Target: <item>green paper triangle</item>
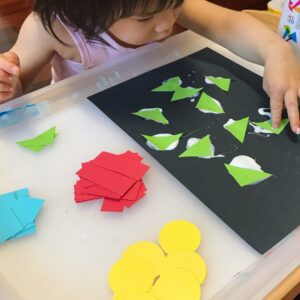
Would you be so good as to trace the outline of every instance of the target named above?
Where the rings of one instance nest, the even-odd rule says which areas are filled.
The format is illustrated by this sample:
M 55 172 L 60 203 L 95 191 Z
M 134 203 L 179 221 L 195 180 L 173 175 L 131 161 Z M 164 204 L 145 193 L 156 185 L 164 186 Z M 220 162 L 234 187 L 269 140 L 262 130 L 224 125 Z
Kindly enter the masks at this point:
M 224 91 L 228 92 L 230 88 L 231 80 L 232 79 L 220 77 L 206 76 L 206 78 L 210 80 L 212 82 L 218 87 Z
M 200 97 L 198 102 L 196 106 L 199 110 L 204 110 L 206 111 L 220 114 L 225 112 L 224 111 L 223 108 L 218 105 L 213 98 L 208 95 L 204 92 L 203 92 Z
M 262 171 L 261 171 L 249 169 L 238 167 L 227 164 L 225 164 L 225 166 L 229 173 L 237 182 L 241 187 L 248 185 L 250 185 L 268 178 L 273 175 Z
M 181 78 L 177 76 L 178 77 L 174 77 L 167 80 L 160 86 L 152 90 L 154 92 L 170 92 L 175 91 L 177 87 L 179 87 L 182 83 Z
M 232 124 L 225 126 L 226 131 L 227 130 L 242 143 L 244 142 L 246 131 L 248 126 L 249 118 L 250 117 L 247 117 L 240 120 L 234 121 Z
M 35 152 L 39 152 L 43 147 L 48 145 L 53 144 L 54 140 L 55 139 L 57 135 L 55 132 L 55 126 L 51 128 L 39 135 L 34 138 L 21 141 L 17 142 L 20 146 L 25 147 Z
M 165 124 L 163 125 L 169 124 L 169 122 L 165 117 L 163 114 L 161 109 L 159 108 L 155 108 L 151 109 L 141 110 L 137 112 L 134 112 L 133 115 L 135 115 L 147 119 L 145 120 L 150 120 L 154 121 L 158 123 Z
M 262 128 L 270 131 L 278 135 L 283 131 L 289 122 L 289 120 L 287 119 L 282 119 L 279 128 L 276 129 L 272 127 L 271 119 L 263 122 L 252 122 L 256 125 Z
M 177 87 L 172 97 L 171 101 L 175 101 L 182 100 L 188 98 L 190 98 L 194 96 L 199 93 L 202 89 L 202 88 L 184 87 Z
M 168 147 L 175 142 L 178 141 L 183 134 L 184 133 L 180 133 L 175 135 L 159 136 L 154 136 L 142 135 L 144 138 L 156 147 L 161 151 L 167 150 Z
M 190 147 L 179 156 L 180 158 L 185 157 L 212 157 L 213 154 L 212 149 L 212 145 L 209 134 L 207 135 L 201 139 L 196 143 Z

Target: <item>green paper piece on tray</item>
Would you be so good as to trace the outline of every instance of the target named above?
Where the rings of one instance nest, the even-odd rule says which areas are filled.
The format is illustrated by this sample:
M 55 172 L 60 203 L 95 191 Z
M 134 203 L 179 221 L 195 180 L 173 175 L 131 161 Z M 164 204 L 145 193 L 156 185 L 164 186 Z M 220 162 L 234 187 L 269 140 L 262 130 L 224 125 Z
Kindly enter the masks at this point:
M 35 152 L 38 152 L 42 150 L 45 146 L 53 144 L 54 141 L 57 135 L 55 132 L 55 126 L 51 128 L 39 135 L 34 138 L 17 142 L 20 146 L 27 148 Z
M 203 92 L 200 97 L 198 102 L 196 106 L 199 110 L 202 110 L 214 113 L 220 114 L 225 113 L 221 105 L 214 99 L 204 92 Z
M 141 135 L 159 150 L 162 151 L 167 150 L 167 148 L 175 142 L 178 141 L 183 134 L 184 133 L 178 133 L 180 134 L 170 135 L 166 135 L 160 136 L 162 135 L 157 136 Z
M 263 122 L 252 122 L 256 125 L 264 129 L 269 130 L 269 131 L 278 135 L 283 131 L 289 122 L 289 119 L 282 119 L 279 128 L 276 129 L 272 127 L 271 119 Z
M 187 157 L 211 157 L 213 156 L 212 145 L 209 134 L 207 135 L 201 139 L 193 145 L 190 147 L 179 156 L 180 158 Z
M 131 114 L 147 119 L 145 120 L 150 120 L 154 121 L 158 123 L 165 124 L 163 125 L 169 124 L 169 122 L 165 117 L 162 112 L 162 109 L 160 108 L 153 108 L 149 109 L 143 109 L 139 111 L 133 113 Z
M 177 87 L 172 97 L 171 101 L 175 101 L 182 100 L 188 98 L 190 98 L 197 95 L 202 89 L 202 88 L 184 87 Z
M 243 143 L 245 138 L 246 132 L 248 125 L 249 121 L 249 117 L 247 117 L 240 120 L 235 121 L 234 119 L 231 124 L 227 125 L 224 125 L 224 128 L 227 130 L 236 138 L 242 143 Z
M 228 92 L 230 88 L 231 80 L 232 79 L 220 77 L 206 76 L 206 80 L 207 79 L 213 83 L 218 87 L 224 91 Z
M 182 83 L 181 78 L 177 76 L 178 77 L 174 77 L 167 80 L 160 86 L 152 90 L 154 92 L 171 92 L 176 90 Z
M 234 166 L 229 164 L 225 164 L 225 166 L 229 173 L 237 182 L 241 187 L 248 185 L 254 184 L 258 182 L 266 179 L 273 175 L 263 171 L 253 170 Z

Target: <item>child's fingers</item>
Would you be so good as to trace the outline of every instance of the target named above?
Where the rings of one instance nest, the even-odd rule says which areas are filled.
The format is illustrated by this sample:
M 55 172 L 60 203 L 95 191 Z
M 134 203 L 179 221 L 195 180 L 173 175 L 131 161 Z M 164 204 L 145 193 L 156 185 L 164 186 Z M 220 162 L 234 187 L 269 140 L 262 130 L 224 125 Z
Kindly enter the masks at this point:
M 284 100 L 285 100 L 285 106 L 287 110 L 288 115 L 290 122 L 291 127 L 294 133 L 298 134 L 300 126 L 299 116 L 298 99 L 297 94 L 298 94 L 296 90 L 291 89 L 286 92 Z
M 19 67 L 20 67 L 20 60 L 18 56 L 15 52 L 11 51 L 4 53 L 3 56 L 12 63 Z
M 5 58 L 4 59 L 4 55 L 2 55 L 2 58 L 0 55 L 0 69 L 7 72 L 7 73 L 18 76 L 20 71 L 20 70 L 19 66 Z
M 278 128 L 281 120 L 283 109 L 283 95 L 279 94 L 275 94 L 271 96 L 270 103 L 272 119 L 272 124 L 273 128 Z
M 7 71 L 0 70 L 0 82 L 8 83 L 8 84 L 13 82 L 13 77 L 15 76 L 6 72 Z
M 11 84 L 3 83 L 0 82 L 0 92 L 12 92 L 13 90 L 13 86 Z

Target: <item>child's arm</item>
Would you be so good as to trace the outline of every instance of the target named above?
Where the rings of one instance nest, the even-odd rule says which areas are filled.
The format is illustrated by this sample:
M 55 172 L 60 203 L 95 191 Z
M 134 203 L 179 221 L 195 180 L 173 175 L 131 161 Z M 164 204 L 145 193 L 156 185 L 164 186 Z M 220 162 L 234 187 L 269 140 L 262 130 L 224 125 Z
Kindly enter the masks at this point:
M 264 82 L 263 86 L 265 90 L 270 97 L 273 126 L 278 127 L 280 121 L 283 108 L 286 107 L 290 121 L 292 130 L 296 133 L 300 134 L 300 128 L 298 104 L 297 96 L 300 95 L 300 67 L 294 55 L 292 47 L 264 25 L 254 18 L 244 13 L 228 10 L 212 4 L 206 1 L 198 0 L 185 0 L 181 13 L 178 20 L 179 24 L 209 38 L 224 46 L 244 58 L 251 61 L 265 65 Z
M 4 102 L 10 99 L 21 95 L 32 82 L 41 70 L 51 59 L 53 55 L 55 46 L 54 38 L 47 32 L 46 32 L 41 23 L 39 18 L 35 14 L 30 14 L 25 21 L 20 31 L 17 41 L 10 51 L 0 55 L 0 103 Z

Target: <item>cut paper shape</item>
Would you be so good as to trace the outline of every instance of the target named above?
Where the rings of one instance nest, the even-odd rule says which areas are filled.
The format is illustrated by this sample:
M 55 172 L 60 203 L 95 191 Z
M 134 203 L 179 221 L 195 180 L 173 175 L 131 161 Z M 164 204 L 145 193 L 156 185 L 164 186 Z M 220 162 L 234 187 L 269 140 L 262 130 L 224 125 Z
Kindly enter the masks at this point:
M 27 104 L 17 107 L 14 108 L 8 107 L 3 111 L 0 112 L 0 128 L 3 128 L 19 123 L 19 122 L 27 120 L 36 116 L 42 112 L 48 104 L 47 100 L 37 104 Z
M 230 175 L 235 179 L 238 184 L 242 187 L 249 185 L 253 185 L 258 183 L 272 176 L 272 174 L 267 173 L 263 171 L 262 172 L 261 166 L 256 163 L 255 160 L 250 157 L 241 155 L 236 157 L 232 160 L 230 164 L 225 164 L 225 166 Z
M 169 79 L 163 82 L 162 85 L 152 90 L 154 92 L 172 92 L 176 90 L 180 85 L 181 87 L 182 82 L 180 78 L 180 77 L 177 76 Z
M 142 178 L 150 167 L 140 162 L 143 158 L 137 154 L 127 151 L 125 153 L 118 155 L 107 152 L 102 152 L 94 159 L 86 163 L 82 163 L 82 168 L 76 173 L 80 178 L 74 186 L 75 201 L 78 203 L 87 201 L 96 200 L 103 198 L 101 209 L 104 212 L 122 212 L 126 208 L 130 208 L 142 198 L 147 191 Z
M 36 152 L 40 152 L 45 146 L 53 144 L 55 139 L 57 135 L 55 131 L 56 129 L 55 125 L 54 127 L 51 128 L 42 133 L 34 138 L 21 141 L 17 142 L 17 144 L 30 150 Z
M 206 265 L 202 257 L 198 254 L 194 252 L 200 244 L 201 236 L 199 229 L 193 224 L 184 220 L 176 220 L 164 225 L 160 231 L 159 240 L 164 249 L 162 249 L 155 243 L 144 241 L 133 244 L 126 249 L 121 258 L 112 267 L 109 273 L 109 285 L 114 293 L 113 300 L 153 300 L 157 299 L 172 300 L 199 300 L 201 295 L 201 285 L 206 277 Z M 164 250 L 169 253 L 165 256 Z
M 117 294 L 125 296 L 125 297 L 135 293 L 144 293 L 149 291 L 153 284 L 155 277 L 155 271 L 153 267 L 150 262 L 143 258 L 139 256 L 134 257 L 132 256 L 126 256 L 121 259 L 114 264 L 109 273 L 109 285 L 112 291 Z
M 210 84 L 214 84 L 218 87 L 224 91 L 228 92 L 230 88 L 231 83 L 231 79 L 230 78 L 218 77 L 209 76 L 205 76 L 205 79 L 206 83 Z
M 151 120 L 158 123 L 165 125 L 169 124 L 169 122 L 165 117 L 163 114 L 163 110 L 160 108 L 150 108 L 146 109 L 143 109 L 139 111 L 132 113 L 132 114 L 146 119 L 147 120 Z
M 202 89 L 202 88 L 184 87 L 178 87 L 176 88 L 171 100 L 172 102 L 185 99 L 188 98 L 196 97 Z
M 214 147 L 211 142 L 210 137 L 211 136 L 207 135 L 201 139 L 190 139 L 193 140 L 197 141 L 190 146 L 188 141 L 187 150 L 180 154 L 179 156 L 180 158 L 189 157 L 195 157 L 210 158 L 214 157 Z
M 4 194 L 0 195 L 0 244 L 12 239 L 23 237 L 31 234 L 36 232 L 36 228 L 35 221 L 44 203 L 44 200 L 32 198 L 29 196 L 28 189 L 23 189 L 17 191 Z
M 220 114 L 224 113 L 223 107 L 222 106 L 219 101 L 211 97 L 207 94 L 204 92 L 203 92 L 200 97 L 198 102 L 196 106 L 199 110 L 205 113 L 209 113 Z
M 228 121 L 223 127 L 228 131 L 237 139 L 242 143 L 244 142 L 245 137 L 249 121 L 249 117 L 248 117 L 238 120 L 229 119 Z
M 173 150 L 177 147 L 179 140 L 183 134 L 184 133 L 179 133 L 174 135 L 170 134 L 159 134 L 152 136 L 146 135 L 142 135 L 147 141 L 147 145 L 151 147 L 152 149 L 160 151 Z
M 201 234 L 198 228 L 193 224 L 189 222 L 182 220 L 176 220 L 165 225 L 161 230 L 159 236 L 159 242 L 163 250 L 168 254 L 180 250 L 185 250 L 196 251 L 200 244 L 201 240 Z
M 164 267 L 163 265 L 162 270 L 175 268 L 176 269 L 181 269 L 185 270 L 194 275 L 200 285 L 201 284 L 205 281 L 207 271 L 206 270 L 206 265 L 203 259 L 198 253 L 190 251 L 177 251 L 171 253 L 166 256 Z
M 279 128 L 273 128 L 272 125 L 271 120 L 269 120 L 262 122 L 253 122 L 253 123 L 261 128 L 265 129 L 266 130 L 270 133 L 273 133 L 279 135 L 285 128 L 289 122 L 289 119 L 282 119 L 280 123 Z

